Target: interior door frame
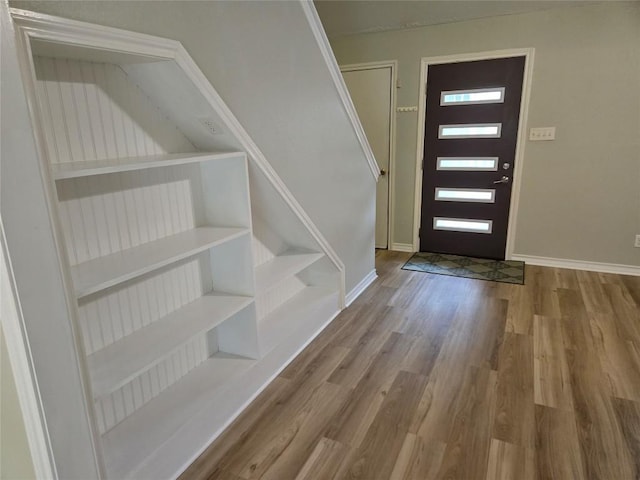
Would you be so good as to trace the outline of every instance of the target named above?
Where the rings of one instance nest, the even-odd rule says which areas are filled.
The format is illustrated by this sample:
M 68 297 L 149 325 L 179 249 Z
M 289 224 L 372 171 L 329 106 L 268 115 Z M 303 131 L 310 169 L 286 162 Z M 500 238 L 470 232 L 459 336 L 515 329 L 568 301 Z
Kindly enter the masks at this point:
M 413 225 L 413 248 L 414 252 L 419 252 L 419 234 L 421 219 L 422 197 L 422 168 L 424 152 L 426 109 L 426 88 L 429 66 L 442 64 L 525 56 L 525 61 L 515 154 L 515 165 L 512 186 L 505 253 L 505 259 L 510 260 L 513 254 L 516 229 L 516 221 L 518 212 L 524 159 L 528 113 L 530 98 L 535 48 L 512 49 L 427 57 L 421 58 L 419 94 L 415 181 L 414 216 Z
M 396 100 L 398 60 L 389 60 L 387 61 L 369 62 L 363 63 L 340 65 L 339 67 L 341 72 L 354 71 L 369 70 L 381 68 L 391 68 L 390 96 L 391 100 L 390 110 L 389 155 L 389 166 L 387 174 L 388 178 L 388 192 L 387 207 L 388 211 L 387 234 L 387 249 L 391 249 L 394 242 L 394 224 L 395 174 L 396 118 L 397 98 Z

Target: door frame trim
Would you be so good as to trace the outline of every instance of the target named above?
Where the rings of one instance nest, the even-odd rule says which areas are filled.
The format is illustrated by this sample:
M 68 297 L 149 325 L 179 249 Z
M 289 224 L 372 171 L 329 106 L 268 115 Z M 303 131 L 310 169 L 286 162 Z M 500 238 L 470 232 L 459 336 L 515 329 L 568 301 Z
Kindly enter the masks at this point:
M 389 159 L 388 176 L 388 192 L 387 207 L 388 211 L 387 226 L 387 249 L 391 249 L 394 242 L 394 228 L 395 224 L 394 220 L 395 188 L 395 162 L 396 140 L 396 119 L 397 97 L 397 80 L 398 60 L 382 61 L 340 65 L 340 72 L 353 71 L 370 70 L 382 68 L 391 68 L 391 84 L 390 127 Z
M 519 206 L 522 174 L 523 170 L 528 114 L 535 52 L 535 48 L 510 49 L 428 57 L 421 57 L 418 114 L 416 158 L 414 211 L 413 228 L 413 251 L 419 251 L 419 234 L 421 218 L 422 196 L 422 165 L 424 146 L 426 110 L 426 85 L 429 66 L 443 64 L 524 56 L 525 62 L 515 154 L 515 164 L 510 205 L 505 253 L 505 259 L 510 260 L 513 255 L 516 230 L 516 223 Z

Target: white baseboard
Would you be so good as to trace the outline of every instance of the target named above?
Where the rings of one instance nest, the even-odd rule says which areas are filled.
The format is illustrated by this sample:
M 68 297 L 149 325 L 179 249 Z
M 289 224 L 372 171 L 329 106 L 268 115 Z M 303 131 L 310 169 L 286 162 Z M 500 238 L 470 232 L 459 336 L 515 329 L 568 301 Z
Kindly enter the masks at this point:
M 348 307 L 356 298 L 362 294 L 371 283 L 375 281 L 378 276 L 375 269 L 368 273 L 347 295 L 346 298 L 346 307 Z
M 525 255 L 513 254 L 510 259 L 520 261 L 533 265 L 579 270 L 626 275 L 640 276 L 640 266 L 594 262 L 566 259 Z
M 398 243 L 392 243 L 390 249 L 391 251 L 406 252 L 412 253 L 415 251 L 413 245 L 414 244 Z

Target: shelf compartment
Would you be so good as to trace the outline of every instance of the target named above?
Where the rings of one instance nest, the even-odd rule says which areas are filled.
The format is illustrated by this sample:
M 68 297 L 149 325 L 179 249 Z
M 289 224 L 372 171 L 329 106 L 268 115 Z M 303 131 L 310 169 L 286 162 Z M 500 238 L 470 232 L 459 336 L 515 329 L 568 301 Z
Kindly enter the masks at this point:
M 308 286 L 278 307 L 259 321 L 260 342 L 262 355 L 267 354 L 294 332 L 309 326 L 305 323 L 313 323 L 314 318 L 328 319 L 339 310 L 338 303 L 338 293 L 337 289 L 326 287 Z
M 271 260 L 263 264 L 259 265 L 256 269 L 256 292 L 258 295 L 267 291 L 273 286 L 288 277 L 295 275 L 315 262 L 325 255 L 321 253 L 304 253 L 291 251 L 275 257 Z
M 278 330 L 267 341 L 275 347 L 258 361 L 218 353 L 196 368 L 167 390 L 104 435 L 103 440 L 108 478 L 175 478 L 193 461 L 195 455 L 227 426 L 241 407 L 257 393 L 273 375 L 291 361 L 304 345 L 338 313 L 338 290 L 324 287 L 308 287 L 275 312 L 264 319 L 260 325 Z
M 241 159 L 245 156 L 244 152 L 190 152 L 188 153 L 156 155 L 143 157 L 131 157 L 80 162 L 52 164 L 53 179 L 58 180 L 113 173 L 172 166 L 235 158 Z
M 191 256 L 249 233 L 249 228 L 201 227 L 170 236 L 79 264 L 71 268 L 71 274 L 77 299 L 97 292 Z
M 197 335 L 216 327 L 253 302 L 253 298 L 225 294 L 217 292 L 211 292 L 160 319 L 93 354 L 88 357 L 88 365 L 92 382 L 94 399 L 113 392 L 137 376 L 161 361 L 173 352 L 178 347 Z
M 187 422 L 197 416 L 202 410 L 215 404 L 216 400 L 223 402 L 235 401 L 230 393 L 239 378 L 255 365 L 257 361 L 223 353 L 217 353 L 125 420 L 102 436 L 108 478 L 132 478 L 133 471 L 167 441 Z M 179 455 L 185 459 L 194 456 L 194 445 L 187 438 L 181 443 Z M 172 475 L 167 472 L 161 476 L 152 478 L 168 478 Z M 202 448 L 200 443 L 195 448 Z

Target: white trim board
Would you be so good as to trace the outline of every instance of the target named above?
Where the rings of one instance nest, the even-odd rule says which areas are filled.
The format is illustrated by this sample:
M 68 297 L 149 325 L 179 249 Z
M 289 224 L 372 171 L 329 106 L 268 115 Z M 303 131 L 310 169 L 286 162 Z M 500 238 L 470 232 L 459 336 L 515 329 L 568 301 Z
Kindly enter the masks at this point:
M 521 99 L 515 155 L 515 162 L 506 243 L 505 258 L 511 258 L 514 247 L 516 232 L 516 221 L 519 205 L 521 184 L 523 168 L 528 114 L 530 100 L 535 48 L 512 49 L 428 57 L 421 58 L 418 115 L 414 210 L 413 243 L 414 251 L 419 251 L 419 234 L 421 218 L 422 188 L 422 163 L 424 148 L 424 135 L 426 112 L 426 87 L 428 66 L 431 65 L 524 56 L 525 60 Z
M 640 276 L 640 266 L 606 263 L 548 257 L 514 254 L 510 258 L 511 260 L 522 261 L 526 264 L 539 266 L 579 270 L 623 275 Z
M 388 203 L 387 208 L 388 212 L 387 239 L 387 248 L 394 243 L 394 235 L 395 219 L 394 215 L 395 195 L 395 165 L 396 135 L 397 81 L 398 64 L 397 60 L 383 61 L 343 65 L 339 66 L 340 71 L 356 71 L 383 68 L 391 68 L 391 92 L 389 145 L 388 187 Z M 376 169 L 378 167 L 376 162 Z
M 392 243 L 391 246 L 390 250 L 400 252 L 405 252 L 412 253 L 418 251 L 414 249 L 414 245 L 413 244 L 401 243 Z
M 341 74 L 340 70 L 325 32 L 319 17 L 312 1 L 303 0 L 299 0 L 306 18 L 312 31 L 331 76 L 346 113 L 348 117 L 365 156 L 369 167 L 376 182 L 380 174 L 378 166 L 359 119 Z
M 346 305 L 347 307 L 354 302 L 378 277 L 376 270 L 374 269 L 365 276 L 346 296 Z

